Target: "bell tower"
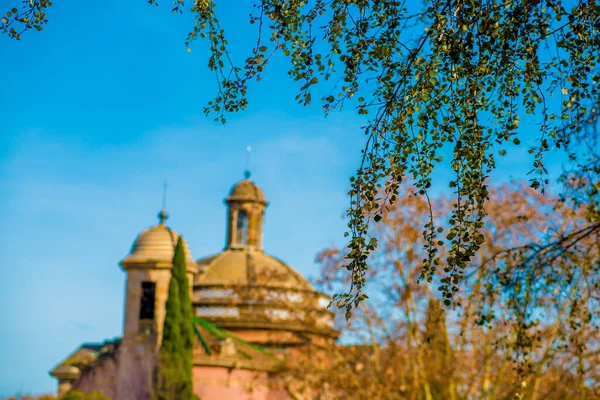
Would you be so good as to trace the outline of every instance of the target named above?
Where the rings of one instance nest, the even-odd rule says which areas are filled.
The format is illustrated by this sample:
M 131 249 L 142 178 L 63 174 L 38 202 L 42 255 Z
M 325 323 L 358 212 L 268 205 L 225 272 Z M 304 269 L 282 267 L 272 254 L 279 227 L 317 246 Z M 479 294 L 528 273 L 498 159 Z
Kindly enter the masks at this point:
M 137 400 L 150 398 L 153 372 L 162 337 L 162 330 L 166 312 L 165 307 L 168 295 L 168 287 L 170 279 L 174 249 L 179 237 L 178 233 L 170 229 L 166 224 L 168 215 L 164 209 L 158 215 L 159 223 L 139 234 L 134 243 L 130 252 L 121 262 L 121 267 L 127 275 L 125 297 L 124 329 L 120 349 L 117 393 L 120 400 Z M 197 267 L 184 240 L 188 277 L 190 284 Z
M 245 171 L 245 179 L 234 185 L 229 195 L 225 200 L 228 207 L 227 212 L 227 234 L 226 249 L 243 249 L 262 250 L 264 215 L 265 209 L 268 204 L 261 189 L 255 183 L 250 180 L 250 171 Z

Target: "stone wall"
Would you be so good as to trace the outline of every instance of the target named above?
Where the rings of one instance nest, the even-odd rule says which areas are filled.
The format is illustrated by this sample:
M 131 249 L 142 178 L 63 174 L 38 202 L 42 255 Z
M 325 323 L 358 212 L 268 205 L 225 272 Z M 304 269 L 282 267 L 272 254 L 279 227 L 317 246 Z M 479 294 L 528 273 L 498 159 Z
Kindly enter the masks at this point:
M 73 385 L 71 389 L 87 393 L 94 391 L 99 391 L 105 396 L 112 399 L 117 399 L 118 375 L 118 356 L 114 356 L 112 357 L 107 357 L 96 361 L 93 368 L 83 370 L 78 380 Z

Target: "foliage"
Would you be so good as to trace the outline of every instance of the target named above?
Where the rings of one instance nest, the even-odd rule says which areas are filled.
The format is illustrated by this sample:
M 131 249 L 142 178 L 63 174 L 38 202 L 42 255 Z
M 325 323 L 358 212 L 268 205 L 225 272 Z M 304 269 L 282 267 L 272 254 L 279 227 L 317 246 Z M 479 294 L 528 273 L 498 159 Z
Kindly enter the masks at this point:
M 52 2 L 48 0 L 23 0 L 21 8 L 13 7 L 9 10 L 0 19 L 0 33 L 5 34 L 14 39 L 20 40 L 21 34 L 30 29 L 35 29 L 39 31 L 43 30 L 43 25 L 47 23 L 46 14 L 47 8 L 52 7 Z
M 211 335 L 221 340 L 229 339 L 245 347 L 253 350 L 268 357 L 269 358 L 274 361 L 281 361 L 263 347 L 249 342 L 240 338 L 226 330 L 225 330 L 206 320 L 194 316 L 192 319 L 192 323 L 194 327 L 195 336 L 197 337 L 203 350 L 208 355 L 213 354 L 207 342 L 198 329 L 201 328 Z
M 93 391 L 89 393 L 86 393 L 74 390 L 72 390 L 67 393 L 57 400 L 110 400 L 110 398 L 106 397 L 99 391 Z
M 370 255 L 369 298 L 355 310 L 353 318 L 347 322 L 342 311 L 337 316 L 338 326 L 344 328 L 343 343 L 352 343 L 346 346 L 317 344 L 310 350 L 294 356 L 287 372 L 289 382 L 305 382 L 305 386 L 289 384 L 287 388 L 301 397 L 312 390 L 328 391 L 339 398 L 343 392 L 353 399 L 482 399 L 493 400 L 514 398 L 555 400 L 576 398 L 589 400 L 600 397 L 600 235 L 598 231 L 581 239 L 550 263 L 529 262 L 508 249 L 536 244 L 547 246 L 586 221 L 586 207 L 570 208 L 557 196 L 542 195 L 522 182 L 490 188 L 484 243 L 478 255 L 469 265 L 469 272 L 455 298 L 457 307 L 450 309 L 440 307 L 439 282 L 416 284 L 415 279 L 423 269 L 422 258 L 427 249 L 420 227 L 429 217 L 429 203 L 421 197 L 401 198 L 383 214 L 382 221 L 370 232 L 380 243 L 379 249 Z M 323 277 L 318 286 L 322 290 L 337 290 L 347 284 L 350 278 L 339 266 L 344 264 L 345 249 L 332 248 L 322 252 L 318 259 L 322 267 Z M 448 213 L 453 213 L 455 198 L 431 198 L 438 212 L 433 217 L 443 221 Z
M 457 201 L 444 221 L 435 220 L 433 204 L 429 204 L 429 216 L 420 227 L 425 243 L 419 279 L 429 282 L 437 281 L 445 299 L 451 302 L 464 280 L 466 268 L 473 262 L 485 241 L 485 225 L 489 195 L 487 179 L 496 166 L 496 156 L 504 156 L 511 147 L 529 139 L 532 164 L 530 187 L 544 189 L 548 182 L 545 162 L 550 150 L 557 147 L 568 154 L 579 175 L 600 173 L 597 158 L 587 168 L 579 163 L 581 146 L 574 152 L 572 143 L 590 144 L 589 137 L 581 134 L 587 125 L 597 123 L 600 46 L 600 7 L 595 0 L 578 0 L 572 5 L 560 0 L 430 0 L 418 9 L 409 1 L 330 0 L 260 0 L 249 20 L 258 27 L 256 46 L 241 68 L 233 61 L 224 32 L 218 23 L 215 0 L 194 1 L 190 9 L 196 20 L 185 45 L 199 38 L 208 39 L 210 55 L 208 68 L 216 73 L 219 92 L 204 110 L 225 123 L 225 113 L 245 109 L 249 82 L 260 78 L 273 54 L 280 52 L 291 60 L 290 77 L 301 85 L 296 100 L 305 105 L 312 102 L 312 91 L 323 81 L 338 82 L 320 100 L 326 114 L 350 103 L 367 121 L 364 130 L 367 137 L 362 159 L 350 190 L 348 262 L 343 265 L 351 274 L 350 288 L 335 297 L 335 303 L 349 312 L 364 299 L 369 256 L 377 246 L 377 238 L 369 236 L 370 221 L 381 221 L 387 207 L 399 199 L 401 183 L 409 176 L 415 185 L 411 192 L 428 200 L 434 172 L 440 167 L 452 169 L 454 176 L 449 183 Z M 50 1 L 25 1 L 21 10 L 12 9 L 3 20 L 2 30 L 18 40 L 20 33 L 10 24 L 40 29 Z M 520 120 L 530 119 L 534 138 L 527 136 Z M 172 12 L 184 12 L 183 0 L 173 2 Z
M 344 83 L 322 98 L 323 110 L 330 112 L 357 98 L 356 109 L 360 115 L 372 115 L 365 128 L 367 139 L 361 166 L 352 181 L 349 223 L 351 237 L 346 267 L 352 274 L 351 291 L 336 297 L 337 304 L 349 310 L 363 299 L 368 255 L 378 243 L 368 235 L 369 221 L 380 219 L 387 204 L 394 202 L 399 193 L 399 185 L 407 174 L 414 179 L 417 193 L 427 198 L 434 168 L 438 164 L 450 167 L 456 173 L 449 186 L 456 192 L 457 204 L 447 220 L 455 222 L 451 227 L 433 223 L 433 209 L 423 228 L 426 246 L 420 278 L 430 280 L 436 272 L 444 277 L 439 288 L 447 299 L 451 299 L 464 275 L 463 271 L 481 247 L 488 194 L 487 178 L 496 165 L 496 154 L 505 155 L 508 143 L 520 144 L 524 136 L 519 130 L 521 115 L 530 114 L 539 122 L 536 142 L 531 149 L 534 173 L 530 186 L 545 188 L 545 157 L 551 147 L 566 147 L 593 113 L 598 102 L 598 68 L 600 40 L 600 8 L 595 1 L 580 1 L 572 8 L 560 1 L 436 0 L 424 3 L 422 10 L 413 10 L 405 1 L 325 0 L 303 1 L 262 0 L 250 20 L 258 26 L 258 39 L 252 55 L 246 60 L 243 72 L 231 61 L 224 32 L 219 26 L 213 1 L 195 2 L 192 8 L 197 20 L 187 44 L 199 37 L 209 38 L 211 55 L 209 66 L 220 79 L 218 97 L 205 109 L 223 119 L 223 113 L 245 108 L 248 82 L 260 76 L 274 52 L 280 51 L 291 59 L 290 77 L 302 84 L 297 99 L 302 105 L 312 102 L 311 89 L 322 80 L 342 79 Z M 444 231 L 450 247 L 441 270 L 434 266 L 442 263 L 440 237 Z M 444 151 L 451 152 L 451 159 L 442 164 Z M 551 96 L 560 97 L 560 102 L 553 107 Z
M 156 372 L 154 396 L 159 400 L 193 399 L 193 388 L 191 376 L 192 363 L 191 359 L 192 355 L 190 344 L 194 337 L 189 338 L 189 334 L 193 334 L 191 308 L 183 306 L 183 302 L 186 298 L 191 307 L 189 296 L 189 287 L 187 280 L 185 262 L 185 252 L 181 237 L 180 237 L 176 246 L 173 261 L 173 268 L 169 286 L 162 340 L 158 356 L 158 363 Z M 184 312 L 188 314 L 184 318 Z

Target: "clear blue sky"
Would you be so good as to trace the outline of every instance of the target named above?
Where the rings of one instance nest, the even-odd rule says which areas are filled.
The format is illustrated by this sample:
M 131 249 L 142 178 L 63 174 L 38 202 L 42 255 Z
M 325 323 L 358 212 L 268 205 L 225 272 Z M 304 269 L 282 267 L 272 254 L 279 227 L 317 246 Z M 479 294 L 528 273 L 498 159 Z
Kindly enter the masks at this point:
M 285 61 L 275 61 L 259 85 L 252 86 L 249 110 L 234 117 L 224 126 L 204 117 L 202 109 L 215 90 L 214 75 L 206 70 L 205 42 L 198 42 L 188 54 L 183 43 L 191 22 L 189 16 L 170 15 L 167 2 L 160 8 L 148 7 L 145 0 L 88 2 L 60 0 L 48 12 L 49 23 L 43 32 L 26 33 L 19 43 L 0 36 L 0 206 L 3 224 L 0 239 L 0 296 L 2 328 L 0 334 L 0 395 L 49 392 L 57 388 L 47 371 L 83 342 L 95 342 L 121 335 L 125 274 L 117 267 L 140 231 L 154 224 L 160 207 L 163 180 L 169 181 L 168 207 L 171 227 L 185 236 L 196 259 L 222 250 L 225 238 L 225 207 L 222 201 L 232 185 L 243 177 L 246 145 L 253 146 L 251 165 L 254 180 L 262 187 L 271 204 L 266 213 L 265 250 L 285 260 L 308 276 L 316 276 L 315 254 L 324 247 L 343 244 L 345 199 L 349 178 L 357 165 L 364 136 L 359 127 L 365 123 L 350 111 L 324 118 L 317 105 L 303 109 L 293 100 L 298 85 L 286 79 Z M 254 41 L 254 28 L 246 24 L 250 2 L 235 1 L 220 12 L 237 60 L 243 60 Z M 529 169 L 525 146 L 501 162 L 500 181 Z M 0 11 L 21 1 L 0 0 Z

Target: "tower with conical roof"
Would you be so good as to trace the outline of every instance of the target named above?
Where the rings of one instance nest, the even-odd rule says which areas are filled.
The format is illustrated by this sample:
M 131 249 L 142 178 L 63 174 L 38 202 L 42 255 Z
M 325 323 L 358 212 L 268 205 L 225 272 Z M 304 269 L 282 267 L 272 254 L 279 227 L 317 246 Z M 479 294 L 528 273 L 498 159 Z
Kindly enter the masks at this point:
M 126 285 L 124 323 L 123 335 L 121 344 L 118 377 L 118 399 L 123 400 L 146 399 L 150 397 L 153 370 L 156 363 L 156 356 L 162 337 L 162 331 L 165 315 L 165 308 L 175 246 L 179 237 L 178 233 L 170 229 L 166 224 L 168 215 L 164 207 L 158 215 L 159 223 L 139 234 L 135 241 L 129 254 L 120 263 L 127 276 Z M 189 278 L 190 282 L 196 270 L 196 265 L 190 253 L 187 243 L 184 241 Z

